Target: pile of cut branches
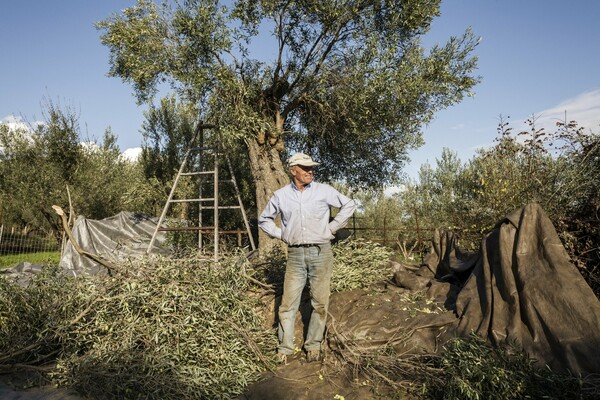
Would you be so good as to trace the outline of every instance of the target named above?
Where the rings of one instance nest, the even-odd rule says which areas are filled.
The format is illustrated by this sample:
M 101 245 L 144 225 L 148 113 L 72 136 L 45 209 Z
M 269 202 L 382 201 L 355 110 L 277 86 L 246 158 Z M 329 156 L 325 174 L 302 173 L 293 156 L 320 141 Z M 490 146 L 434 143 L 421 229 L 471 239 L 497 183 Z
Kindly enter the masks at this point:
M 411 398 L 424 399 L 495 399 L 499 400 L 532 398 L 537 399 L 596 399 L 600 385 L 600 381 L 594 374 L 584 378 L 562 373 L 557 373 L 547 368 L 540 368 L 515 344 L 494 346 L 477 336 L 452 339 L 445 344 L 440 354 L 398 354 L 393 343 L 386 344 L 375 350 L 367 349 L 349 341 L 345 343 L 344 347 L 336 351 L 338 358 L 352 369 L 355 377 L 360 377 L 374 387 L 378 393 L 389 393 L 392 398 L 399 393 L 410 393 Z
M 338 292 L 361 288 L 366 288 L 373 284 L 390 278 L 391 271 L 389 262 L 393 252 L 388 248 L 364 239 L 354 239 L 339 242 L 332 246 L 334 257 L 334 264 L 331 285 L 331 292 Z M 256 261 L 250 271 L 255 279 L 264 283 L 270 287 L 272 292 L 280 295 L 282 291 L 286 264 L 286 255 L 280 249 L 276 248 Z
M 0 372 L 17 369 L 38 371 L 55 384 L 71 387 L 85 395 L 101 399 L 128 398 L 229 398 L 242 392 L 249 383 L 258 379 L 261 372 L 272 367 L 276 335 L 267 329 L 258 311 L 263 306 L 248 294 L 248 281 L 244 271 L 248 260 L 241 256 L 226 257 L 218 265 L 197 255 L 185 258 L 146 260 L 119 266 L 115 275 L 80 278 L 65 277 L 56 267 L 48 267 L 25 289 L 0 278 Z
M 390 278 L 391 272 L 389 266 L 389 262 L 393 252 L 388 248 L 373 242 L 362 239 L 354 239 L 340 242 L 333 246 L 334 258 L 334 268 L 332 278 L 331 288 L 332 292 L 338 292 L 360 288 L 365 288 L 374 283 L 380 282 Z

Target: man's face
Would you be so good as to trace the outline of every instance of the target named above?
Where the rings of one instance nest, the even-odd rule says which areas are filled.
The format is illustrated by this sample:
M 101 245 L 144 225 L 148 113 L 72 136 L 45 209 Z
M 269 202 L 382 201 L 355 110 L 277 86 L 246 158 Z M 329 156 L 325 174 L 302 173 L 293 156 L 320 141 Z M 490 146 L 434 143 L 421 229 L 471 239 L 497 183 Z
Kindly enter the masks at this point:
M 291 172 L 295 182 L 297 186 L 305 186 L 309 184 L 313 181 L 314 176 L 313 171 L 313 167 L 297 165 L 291 168 Z

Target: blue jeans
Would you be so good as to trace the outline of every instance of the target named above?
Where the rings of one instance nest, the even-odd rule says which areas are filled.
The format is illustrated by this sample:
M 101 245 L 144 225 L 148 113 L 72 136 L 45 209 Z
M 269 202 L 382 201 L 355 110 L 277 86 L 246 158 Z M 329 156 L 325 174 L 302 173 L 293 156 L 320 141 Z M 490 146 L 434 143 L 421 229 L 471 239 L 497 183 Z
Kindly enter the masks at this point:
M 308 279 L 310 286 L 310 294 L 312 311 L 304 345 L 305 350 L 320 350 L 326 323 L 330 291 L 330 284 L 333 266 L 333 255 L 330 243 L 309 247 L 289 247 L 284 282 L 284 288 L 282 300 L 279 310 L 279 323 L 278 336 L 279 342 L 278 353 L 290 355 L 294 353 L 294 333 L 296 314 L 300 304 L 302 292 Z

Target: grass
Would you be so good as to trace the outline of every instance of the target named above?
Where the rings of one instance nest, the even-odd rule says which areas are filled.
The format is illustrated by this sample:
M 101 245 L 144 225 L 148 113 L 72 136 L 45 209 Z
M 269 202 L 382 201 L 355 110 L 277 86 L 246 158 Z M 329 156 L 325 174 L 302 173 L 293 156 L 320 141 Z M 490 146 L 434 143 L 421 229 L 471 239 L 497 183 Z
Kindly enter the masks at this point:
M 36 264 L 45 264 L 50 263 L 57 264 L 60 260 L 60 251 L 56 251 L 54 252 L 36 252 L 21 254 L 12 254 L 8 255 L 0 256 L 0 269 L 3 269 L 11 267 L 20 262 L 28 262 Z

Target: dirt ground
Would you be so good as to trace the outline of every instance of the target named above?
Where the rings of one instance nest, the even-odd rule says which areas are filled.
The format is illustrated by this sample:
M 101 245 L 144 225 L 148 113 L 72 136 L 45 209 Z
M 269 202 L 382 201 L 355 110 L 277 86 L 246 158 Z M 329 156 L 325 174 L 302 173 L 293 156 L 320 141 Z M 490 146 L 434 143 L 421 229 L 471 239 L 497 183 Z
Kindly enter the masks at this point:
M 237 398 L 237 400 L 318 400 L 326 399 L 339 400 L 361 400 L 382 399 L 381 395 L 376 397 L 372 392 L 372 388 L 357 380 L 352 383 L 352 379 L 347 375 L 341 372 L 336 368 L 335 361 L 326 356 L 325 360 L 321 363 L 306 363 L 302 352 L 294 359 L 288 361 L 288 365 L 280 366 L 276 371 L 265 374 L 264 379 L 250 386 L 245 393 Z
M 326 356 L 322 363 L 317 362 L 309 363 L 305 361 L 303 352 L 289 360 L 287 365 L 281 365 L 274 371 L 265 373 L 262 380 L 248 387 L 245 393 L 239 396 L 235 400 L 320 400 L 324 399 L 341 400 L 361 400 L 382 399 L 381 395 L 376 397 L 371 393 L 372 388 L 357 380 L 350 384 L 352 378 L 340 372 L 331 356 Z M 31 379 L 9 375 L 0 375 L 0 399 L 5 400 L 84 400 L 85 398 L 72 391 L 62 388 L 58 388 L 48 385 L 44 385 Z

